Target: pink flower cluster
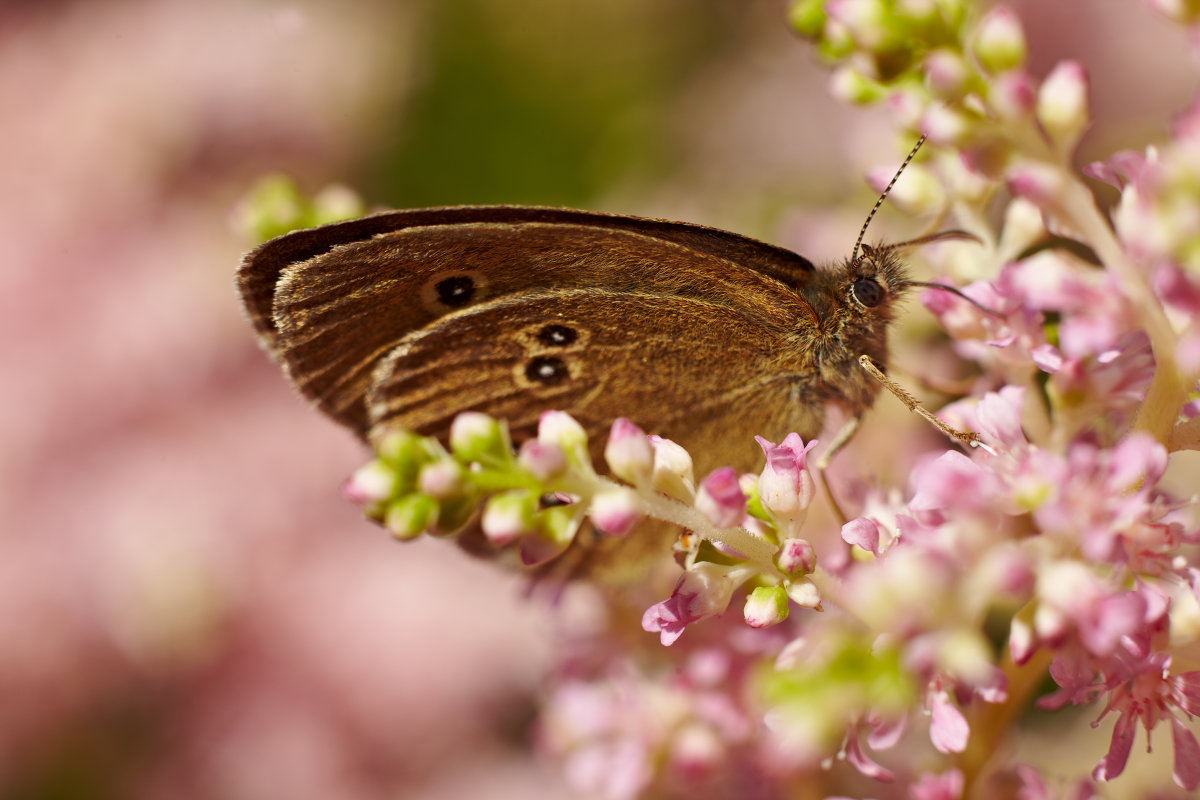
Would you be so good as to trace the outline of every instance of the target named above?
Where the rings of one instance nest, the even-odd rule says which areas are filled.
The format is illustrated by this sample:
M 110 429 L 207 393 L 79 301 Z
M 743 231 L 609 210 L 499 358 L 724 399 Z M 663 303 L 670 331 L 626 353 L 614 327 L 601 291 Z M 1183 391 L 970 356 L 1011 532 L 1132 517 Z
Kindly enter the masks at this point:
M 721 614 L 727 609 L 736 590 L 752 578 L 769 582 L 755 589 L 746 600 L 744 615 L 748 625 L 759 628 L 775 625 L 788 616 L 789 600 L 803 608 L 819 608 L 820 594 L 807 577 L 817 568 L 813 545 L 796 535 L 814 498 L 815 485 L 807 466 L 807 454 L 817 442 L 803 443 L 798 434 L 791 433 L 778 445 L 758 436 L 767 463 L 759 476 L 740 476 L 730 467 L 716 469 L 701 482 L 695 501 L 696 508 L 717 528 L 743 526 L 765 538 L 774 552 L 773 564 L 765 569 L 729 545 L 720 542 L 710 555 L 698 549 L 687 554 L 684 573 L 680 576 L 669 598 L 646 609 L 642 619 L 643 630 L 659 633 L 663 646 L 675 642 L 689 624 Z M 749 488 L 762 512 L 758 518 L 748 514 L 745 486 Z

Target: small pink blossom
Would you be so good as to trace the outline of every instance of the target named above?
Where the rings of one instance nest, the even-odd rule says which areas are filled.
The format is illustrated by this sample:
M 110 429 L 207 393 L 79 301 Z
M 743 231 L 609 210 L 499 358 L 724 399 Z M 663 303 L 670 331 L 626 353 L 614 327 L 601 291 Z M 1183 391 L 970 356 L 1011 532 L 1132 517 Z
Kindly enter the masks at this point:
M 964 786 L 964 777 L 961 771 L 956 769 L 952 769 L 940 774 L 922 773 L 909 788 L 909 799 L 914 800 L 961 800 Z
M 1026 43 L 1022 24 L 1015 12 L 1007 6 L 999 5 L 989 10 L 980 21 L 976 28 L 972 51 L 983 67 L 990 72 L 1000 73 L 1019 66 L 1024 62 L 1026 51 Z
M 817 560 L 814 548 L 807 540 L 791 538 L 783 541 L 776 556 L 776 564 L 784 575 L 790 577 L 810 574 L 816 567 Z
M 880 527 L 874 520 L 866 517 L 861 517 L 850 521 L 843 525 L 841 531 L 841 538 L 852 546 L 857 546 L 873 554 L 879 555 Z
M 801 520 L 815 496 L 815 483 L 806 466 L 806 455 L 817 443 L 815 439 L 805 444 L 797 433 L 790 433 L 777 445 L 760 436 L 755 437 L 763 451 L 766 464 L 758 480 L 759 493 L 763 506 L 780 520 Z
M 925 56 L 924 68 L 931 87 L 941 95 L 957 95 L 963 87 L 965 82 L 970 76 L 969 69 L 962 56 L 950 49 L 939 49 L 931 52 Z
M 453 459 L 443 458 L 425 465 L 421 468 L 418 478 L 418 488 L 423 492 L 439 500 L 453 499 L 462 493 L 464 484 L 464 468 Z
M 532 439 L 523 443 L 518 454 L 518 460 L 520 464 L 530 471 L 532 475 L 540 481 L 548 481 L 560 475 L 566 468 L 567 464 L 564 452 L 557 444 Z
M 1111 155 L 1105 162 L 1094 162 L 1084 167 L 1083 173 L 1088 176 L 1108 183 L 1119 190 L 1130 184 L 1140 180 L 1147 165 L 1147 159 L 1144 154 L 1129 150 L 1122 150 Z
M 619 417 L 613 422 L 604 453 L 605 459 L 614 475 L 632 484 L 640 486 L 650 480 L 653 468 L 654 454 L 653 449 L 645 433 L 634 423 L 623 417 Z
M 745 514 L 746 497 L 740 486 L 738 473 L 732 467 L 721 467 L 709 474 L 702 482 L 695 501 L 695 507 L 718 529 L 739 526 Z
M 568 462 L 577 464 L 586 462 L 590 464 L 590 460 L 587 454 L 587 434 L 582 426 L 566 412 L 551 410 L 542 413 L 539 418 L 537 436 L 538 441 L 544 444 L 557 446 L 562 451 Z
M 1007 188 L 1013 195 L 1030 201 L 1043 210 L 1055 216 L 1069 188 L 1066 177 L 1060 169 L 1049 164 L 1030 160 L 1017 162 L 1006 171 Z
M 846 761 L 860 773 L 865 776 L 886 783 L 892 782 L 895 778 L 894 773 L 876 762 L 868 756 L 862 745 L 858 725 L 851 725 L 847 733 L 843 746 Z M 903 727 L 877 721 L 870 724 L 869 738 L 878 730 L 886 731 L 888 735 L 871 741 L 875 749 L 888 749 L 896 743 L 899 737 L 891 735 L 903 732 Z
M 396 486 L 396 474 L 380 460 L 374 460 L 355 471 L 343 485 L 343 495 L 354 504 L 365 505 L 381 502 L 391 496 Z
M 968 723 L 962 712 L 951 703 L 948 694 L 944 691 L 939 691 L 932 696 L 930 738 L 935 748 L 942 753 L 961 753 L 966 747 L 969 734 Z
M 1006 72 L 996 77 L 992 83 L 990 94 L 991 104 L 1001 117 L 1011 120 L 1019 120 L 1028 116 L 1033 110 L 1037 96 L 1036 82 L 1028 72 L 1019 69 Z
M 690 454 L 682 447 L 673 441 L 651 434 L 648 439 L 653 449 L 653 460 L 651 484 L 653 489 L 686 503 L 693 503 L 695 491 L 692 460 Z
M 687 625 L 721 613 L 728 607 L 734 590 L 752 575 L 752 570 L 742 567 L 720 565 L 709 562 L 698 562 L 687 569 L 678 580 L 669 598 L 648 608 L 642 618 L 643 631 L 660 633 L 660 642 L 667 647 L 678 639 Z
M 909 504 L 909 508 L 914 511 L 954 510 L 966 512 L 992 510 L 998 502 L 1003 507 L 1006 493 L 1003 484 L 994 472 L 979 464 L 957 451 L 947 451 L 933 461 L 914 471 L 911 481 L 915 489 L 915 494 Z
M 1036 112 L 1038 121 L 1047 135 L 1061 148 L 1068 149 L 1073 147 L 1090 122 L 1087 73 L 1079 63 L 1072 61 L 1058 63 L 1044 81 L 1038 93 Z
M 481 520 L 481 527 L 490 542 L 496 546 L 504 546 L 516 540 L 532 530 L 537 506 L 536 497 L 524 490 L 518 490 L 495 495 L 488 500 Z
M 600 492 L 592 500 L 589 515 L 598 530 L 612 537 L 622 537 L 629 533 L 643 514 L 638 496 L 634 491 L 622 487 Z

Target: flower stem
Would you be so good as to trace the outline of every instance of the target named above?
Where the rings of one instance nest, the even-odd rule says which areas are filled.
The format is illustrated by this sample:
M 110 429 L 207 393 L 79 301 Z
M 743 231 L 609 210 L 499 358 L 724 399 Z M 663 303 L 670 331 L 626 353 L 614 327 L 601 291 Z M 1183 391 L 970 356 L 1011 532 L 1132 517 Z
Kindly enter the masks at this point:
M 682 526 L 711 541 L 719 541 L 734 549 L 762 571 L 770 573 L 775 570 L 773 558 L 777 550 L 775 545 L 743 528 L 718 528 L 712 525 L 705 516 L 694 508 L 657 493 L 639 491 L 638 496 L 643 512 L 649 516 Z M 598 488 L 617 488 L 625 485 L 597 476 Z
M 1001 704 L 979 703 L 971 715 L 970 724 L 971 735 L 967 747 L 958 758 L 958 765 L 964 776 L 963 797 L 976 797 L 975 784 L 982 775 L 989 762 L 998 752 L 1003 739 L 1009 735 L 1016 719 L 1026 708 L 1031 697 L 1045 678 L 1053 655 L 1048 649 L 1041 649 L 1026 663 L 1019 666 L 1014 664 L 1009 653 L 1005 652 L 1001 666 L 1008 680 L 1007 697 Z
M 1063 198 L 1062 209 L 1119 284 L 1128 299 L 1133 303 L 1140 322 L 1149 337 L 1156 364 L 1156 369 L 1141 410 L 1135 423 L 1135 430 L 1147 432 L 1164 445 L 1168 443 L 1171 431 L 1195 381 L 1194 376 L 1185 376 L 1179 370 L 1175 360 L 1176 335 L 1145 275 L 1135 265 L 1117 239 L 1107 219 L 1096 206 L 1094 196 L 1079 179 L 1072 177 Z

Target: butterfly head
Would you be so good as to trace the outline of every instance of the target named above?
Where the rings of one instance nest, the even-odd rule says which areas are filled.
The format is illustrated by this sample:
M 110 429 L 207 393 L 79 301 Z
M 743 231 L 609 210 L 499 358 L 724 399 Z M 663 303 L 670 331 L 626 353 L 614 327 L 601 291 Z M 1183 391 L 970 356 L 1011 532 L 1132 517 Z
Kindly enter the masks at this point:
M 907 269 L 896 249 L 885 247 L 863 247 L 859 254 L 827 269 L 815 271 L 814 280 L 801 291 L 813 309 L 812 324 L 802 323 L 800 340 L 808 362 L 814 370 L 824 396 L 857 412 L 870 405 L 879 387 L 856 363 L 860 356 L 867 355 L 883 368 L 887 362 L 887 330 L 894 317 L 897 304 L 911 286 Z

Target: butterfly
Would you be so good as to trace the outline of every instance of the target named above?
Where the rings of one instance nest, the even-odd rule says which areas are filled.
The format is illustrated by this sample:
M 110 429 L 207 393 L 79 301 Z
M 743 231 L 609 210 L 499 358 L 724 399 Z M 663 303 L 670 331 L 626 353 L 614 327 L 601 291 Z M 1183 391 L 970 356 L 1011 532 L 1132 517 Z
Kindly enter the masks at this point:
M 547 409 L 566 410 L 584 426 L 598 460 L 610 423 L 621 415 L 690 449 L 699 474 L 722 464 L 748 470 L 759 458 L 756 433 L 777 442 L 793 430 L 807 440 L 818 435 L 831 404 L 855 421 L 871 406 L 880 385 L 857 364 L 863 354 L 879 365 L 887 365 L 887 333 L 898 301 L 913 284 L 894 247 L 860 247 L 841 263 L 822 269 L 792 251 L 736 234 L 693 224 L 556 208 L 521 206 L 462 206 L 386 212 L 282 235 L 247 254 L 238 273 L 239 292 L 260 340 L 305 398 L 365 441 L 389 424 L 444 438 L 455 415 L 471 409 L 506 420 L 516 443 L 534 435 L 539 415 Z
M 422 434 L 444 434 L 457 413 L 476 409 L 507 420 L 516 439 L 531 434 L 543 409 L 566 409 L 599 440 L 616 416 L 628 416 L 650 431 L 739 466 L 753 459 L 755 433 L 778 438 L 793 430 L 810 439 L 820 431 L 829 403 L 857 416 L 871 405 L 879 386 L 856 365 L 860 354 L 887 364 L 886 329 L 910 280 L 894 251 L 881 248 L 823 271 L 791 251 L 732 233 L 691 224 L 552 208 L 513 206 L 466 206 L 388 212 L 286 234 L 248 254 L 237 276 L 242 298 L 260 340 L 301 392 L 321 410 L 365 440 L 379 425 L 398 424 Z

